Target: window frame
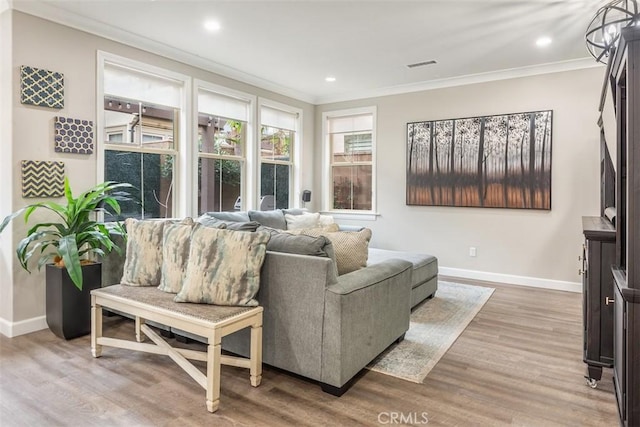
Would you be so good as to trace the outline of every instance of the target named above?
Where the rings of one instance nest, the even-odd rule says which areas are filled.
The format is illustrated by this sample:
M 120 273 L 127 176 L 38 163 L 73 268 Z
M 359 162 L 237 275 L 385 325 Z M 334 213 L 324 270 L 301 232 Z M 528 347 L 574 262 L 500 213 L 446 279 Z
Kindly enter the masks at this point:
M 297 116 L 294 132 L 294 138 L 290 152 L 290 160 L 287 162 L 275 160 L 265 162 L 265 163 L 279 165 L 288 165 L 290 169 L 289 196 L 289 209 L 294 208 L 299 208 L 301 205 L 301 173 L 302 151 L 303 113 L 302 109 L 266 98 L 259 97 L 257 108 L 258 117 L 256 129 L 257 136 L 256 141 L 257 161 L 256 176 L 257 182 L 255 200 L 256 206 L 260 207 L 262 164 L 261 147 L 262 109 L 264 107 L 279 110 Z
M 364 107 L 340 110 L 326 111 L 322 113 L 322 147 L 323 155 L 322 159 L 323 165 L 322 182 L 323 188 L 322 207 L 322 211 L 330 214 L 337 218 L 344 219 L 356 219 L 375 220 L 378 215 L 377 210 L 377 152 L 376 148 L 377 132 L 377 106 Z M 361 115 L 371 114 L 372 118 L 371 141 L 371 147 L 372 155 L 370 164 L 372 169 L 371 184 L 371 210 L 333 209 L 333 184 L 332 179 L 334 166 L 339 165 L 333 162 L 331 140 L 329 131 L 329 120 L 338 118 Z M 370 162 L 356 162 L 352 163 L 344 163 L 343 166 L 350 165 L 368 165 Z
M 247 211 L 254 208 L 254 195 L 256 191 L 257 172 L 253 171 L 256 165 L 255 158 L 256 108 L 257 96 L 206 81 L 194 78 L 192 97 L 192 108 L 193 114 L 191 124 L 192 128 L 190 144 L 192 172 L 190 178 L 193 185 L 190 193 L 191 201 L 191 209 L 194 215 L 198 215 L 198 164 L 201 154 L 205 154 L 202 158 L 241 161 L 241 211 Z M 198 131 L 198 117 L 200 113 L 198 103 L 198 96 L 200 89 L 227 97 L 234 98 L 247 103 L 247 114 L 246 145 L 243 151 L 243 156 L 227 156 L 210 153 L 200 153 L 197 145 L 199 136 Z

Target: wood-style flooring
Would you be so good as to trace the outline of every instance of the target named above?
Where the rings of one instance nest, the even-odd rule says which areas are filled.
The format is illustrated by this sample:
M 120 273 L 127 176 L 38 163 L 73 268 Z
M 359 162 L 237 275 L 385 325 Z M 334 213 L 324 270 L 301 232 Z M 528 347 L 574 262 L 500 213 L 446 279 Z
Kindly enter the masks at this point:
M 246 369 L 222 366 L 220 408 L 214 415 L 206 411 L 204 390 L 167 357 L 104 347 L 103 356 L 97 360 L 91 357 L 88 336 L 65 342 L 46 330 L 10 339 L 0 335 L 0 423 L 1 427 L 18 426 L 364 426 L 410 424 L 461 426 L 493 426 L 508 425 L 531 426 L 617 426 L 618 422 L 610 370 L 606 370 L 597 389 L 588 388 L 583 377 L 581 299 L 579 294 L 522 287 L 490 284 L 497 289 L 485 306 L 420 385 L 366 370 L 351 389 L 340 398 L 323 393 L 317 384 L 265 365 L 261 387 L 251 388 Z M 133 321 L 113 317 L 105 319 L 105 335 L 125 337 L 133 335 Z

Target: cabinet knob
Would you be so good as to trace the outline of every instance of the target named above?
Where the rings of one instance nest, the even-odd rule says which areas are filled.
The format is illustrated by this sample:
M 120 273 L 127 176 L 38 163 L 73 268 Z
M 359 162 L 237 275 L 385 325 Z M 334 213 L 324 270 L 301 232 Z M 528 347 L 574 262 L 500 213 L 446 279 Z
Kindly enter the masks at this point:
M 580 268 L 578 271 L 578 275 L 582 275 L 583 273 L 583 272 Z
M 605 304 L 608 305 L 612 304 L 616 301 L 613 298 L 607 297 L 605 299 Z

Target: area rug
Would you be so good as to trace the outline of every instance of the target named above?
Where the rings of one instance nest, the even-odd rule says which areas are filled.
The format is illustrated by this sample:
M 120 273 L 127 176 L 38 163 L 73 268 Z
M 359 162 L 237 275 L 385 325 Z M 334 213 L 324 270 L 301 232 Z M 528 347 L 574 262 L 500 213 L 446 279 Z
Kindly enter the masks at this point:
M 440 281 L 438 285 L 438 290 L 433 298 L 422 303 L 411 313 L 410 326 L 403 341 L 398 344 L 394 344 L 374 360 L 367 368 L 372 370 L 420 384 L 428 374 L 473 319 L 494 292 L 493 288 L 483 287 Z

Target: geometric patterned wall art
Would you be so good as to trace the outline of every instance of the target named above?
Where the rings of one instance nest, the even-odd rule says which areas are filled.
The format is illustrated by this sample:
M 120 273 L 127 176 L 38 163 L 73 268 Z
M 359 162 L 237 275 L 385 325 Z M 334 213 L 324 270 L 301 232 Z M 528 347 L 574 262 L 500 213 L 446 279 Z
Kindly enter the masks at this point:
M 92 121 L 60 117 L 55 117 L 54 125 L 55 131 L 55 152 L 82 154 L 93 154 L 93 123 Z
M 25 66 L 21 66 L 21 103 L 60 109 L 64 107 L 64 77 L 62 73 Z
M 48 161 L 22 160 L 22 197 L 28 198 L 39 197 L 62 197 L 64 194 L 64 162 Z

